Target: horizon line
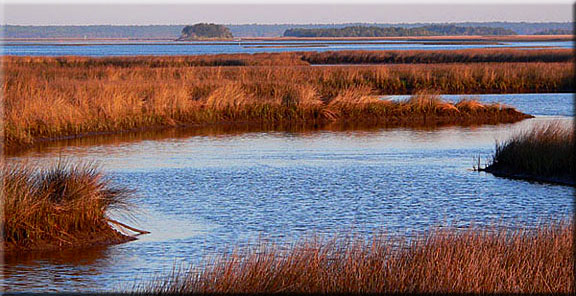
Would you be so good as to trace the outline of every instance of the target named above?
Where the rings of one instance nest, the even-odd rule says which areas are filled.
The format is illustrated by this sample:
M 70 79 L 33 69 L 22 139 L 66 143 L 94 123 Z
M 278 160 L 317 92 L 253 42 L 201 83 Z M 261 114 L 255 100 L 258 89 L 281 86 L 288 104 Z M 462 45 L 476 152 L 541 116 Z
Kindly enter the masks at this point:
M 37 27 L 60 26 L 143 26 L 184 26 L 192 24 L 205 23 L 211 23 L 229 26 L 252 25 L 275 26 L 284 25 L 347 25 L 362 24 L 385 25 L 404 25 L 427 24 L 448 24 L 487 23 L 512 23 L 516 24 L 529 23 L 575 23 L 575 21 L 509 21 L 500 20 L 496 21 L 488 21 L 442 22 L 407 22 L 397 23 L 391 22 L 387 23 L 381 22 L 353 22 L 331 23 L 231 23 L 209 22 L 199 22 L 184 24 L 185 23 L 173 24 L 100 24 L 0 24 L 0 26 L 32 26 Z

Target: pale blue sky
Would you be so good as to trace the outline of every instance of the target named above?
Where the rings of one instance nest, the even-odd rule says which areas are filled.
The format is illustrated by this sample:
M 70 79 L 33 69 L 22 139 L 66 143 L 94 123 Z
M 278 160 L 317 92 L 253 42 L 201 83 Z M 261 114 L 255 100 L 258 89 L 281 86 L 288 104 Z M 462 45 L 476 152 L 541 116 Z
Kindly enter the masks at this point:
M 282 23 L 348 23 L 352 22 L 399 23 L 430 22 L 465 22 L 510 21 L 543 22 L 554 21 L 563 22 L 572 21 L 573 4 L 558 2 L 554 4 L 546 4 L 530 2 L 526 4 L 515 3 L 502 5 L 496 4 L 468 4 L 464 5 L 446 4 L 339 4 L 326 4 L 318 3 L 313 5 L 293 4 L 288 5 L 284 4 L 267 5 L 259 4 L 220 4 L 216 5 L 196 4 L 132 4 L 128 3 L 109 5 L 63 3 L 57 4 L 43 4 L 48 1 L 22 5 L 9 1 L 4 7 L 4 24 L 32 25 L 78 25 L 101 24 L 145 25 L 150 24 L 189 24 L 199 22 L 211 22 L 229 24 L 259 23 L 263 24 Z

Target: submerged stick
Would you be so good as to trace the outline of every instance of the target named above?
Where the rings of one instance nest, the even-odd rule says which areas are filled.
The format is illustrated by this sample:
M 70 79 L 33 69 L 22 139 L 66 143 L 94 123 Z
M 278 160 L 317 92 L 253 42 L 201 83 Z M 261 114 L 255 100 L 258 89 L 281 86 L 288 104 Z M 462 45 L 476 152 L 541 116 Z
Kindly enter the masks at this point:
M 135 228 L 122 223 L 112 219 L 106 218 L 107 221 L 125 228 L 134 232 L 136 232 L 140 234 L 147 234 L 151 233 L 149 231 L 141 230 Z

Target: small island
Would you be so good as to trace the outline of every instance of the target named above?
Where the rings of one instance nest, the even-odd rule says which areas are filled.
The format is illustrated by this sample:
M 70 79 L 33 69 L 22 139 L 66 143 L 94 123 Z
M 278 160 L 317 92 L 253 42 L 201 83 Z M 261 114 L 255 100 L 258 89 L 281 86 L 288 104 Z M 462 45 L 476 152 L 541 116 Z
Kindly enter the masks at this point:
M 210 39 L 232 39 L 233 36 L 229 29 L 225 26 L 211 23 L 199 23 L 194 25 L 184 27 L 182 31 L 181 36 L 176 40 L 179 41 L 203 40 Z

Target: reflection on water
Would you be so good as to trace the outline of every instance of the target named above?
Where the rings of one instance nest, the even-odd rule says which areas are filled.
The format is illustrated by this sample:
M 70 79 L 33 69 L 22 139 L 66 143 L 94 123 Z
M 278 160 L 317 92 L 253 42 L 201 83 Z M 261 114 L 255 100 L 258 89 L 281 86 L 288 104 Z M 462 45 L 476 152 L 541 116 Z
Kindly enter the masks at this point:
M 352 132 L 358 135 L 381 130 L 383 126 L 376 127 L 370 124 L 332 123 L 321 126 L 301 124 L 224 124 L 184 128 L 171 128 L 104 135 L 98 135 L 43 143 L 27 150 L 8 151 L 9 154 L 17 154 L 22 156 L 65 148 L 69 150 L 78 148 L 75 154 L 82 153 L 84 147 L 106 144 L 108 149 L 121 149 L 126 144 L 138 141 L 147 141 L 174 140 L 191 137 L 218 137 L 238 135 L 246 133 L 265 133 L 273 131 L 304 136 L 308 133 L 321 132 Z M 525 113 L 538 116 L 574 116 L 573 102 L 574 94 L 570 93 L 539 93 L 537 94 L 494 94 L 472 95 L 441 95 L 444 100 L 455 102 L 465 98 L 473 98 L 488 103 L 501 103 L 512 106 Z M 431 126 L 407 126 L 411 131 L 437 131 L 443 126 L 433 125 Z M 386 96 L 385 99 L 400 100 L 409 98 L 409 96 Z M 398 129 L 398 126 L 390 126 L 390 130 Z M 472 124 L 469 128 L 475 128 Z
M 155 242 L 166 242 L 195 236 L 207 233 L 212 227 L 195 221 L 189 217 L 183 219 L 177 216 L 167 215 L 161 212 L 146 208 L 139 205 L 135 204 L 130 214 L 131 218 L 121 214 L 111 213 L 111 217 L 116 220 L 129 221 L 130 225 L 140 229 L 144 229 L 150 232 L 150 234 L 138 236 L 136 243 Z
M 340 123 L 328 123 L 320 126 L 315 124 L 282 125 L 274 124 L 259 124 L 218 124 L 205 126 L 191 127 L 167 128 L 152 129 L 143 131 L 125 132 L 117 134 L 110 134 L 94 135 L 76 138 L 53 141 L 41 142 L 32 148 L 8 151 L 6 155 L 24 157 L 44 154 L 64 149 L 77 156 L 81 156 L 86 152 L 86 148 L 102 145 L 106 145 L 106 149 L 112 149 L 120 151 L 135 142 L 152 141 L 164 141 L 170 143 L 175 143 L 180 139 L 195 137 L 210 139 L 231 137 L 246 134 L 259 134 L 276 133 L 301 137 L 314 136 L 320 132 L 338 132 L 352 134 L 359 136 L 370 136 L 371 133 L 386 130 L 394 131 L 402 129 L 416 132 L 428 131 L 432 132 L 437 131 L 444 127 L 453 127 L 453 125 L 445 124 L 441 125 L 435 124 L 426 126 L 412 125 L 393 125 L 389 127 L 367 123 L 362 124 Z M 461 126 L 474 129 L 482 126 L 473 124 L 466 126 Z
M 516 131 L 551 121 L 572 125 L 572 117 L 558 116 L 559 110 L 549 114 L 513 124 L 459 127 L 453 126 L 426 129 L 404 128 L 344 129 L 304 129 L 300 128 L 267 130 L 256 127 L 228 131 L 188 129 L 169 130 L 163 135 L 156 132 L 108 137 L 103 141 L 93 138 L 51 145 L 8 157 L 8 161 L 25 161 L 45 164 L 61 157 L 80 160 L 97 160 L 116 182 L 137 189 L 135 203 L 139 209 L 136 221 L 129 221 L 133 225 L 153 232 L 137 241 L 83 253 L 84 259 L 64 253 L 37 257 L 11 257 L 5 264 L 6 276 L 4 286 L 11 291 L 42 291 L 48 289 L 56 291 L 96 290 L 109 291 L 123 287 L 129 288 L 138 280 L 145 281 L 170 272 L 174 265 L 200 262 L 202 257 L 220 253 L 234 246 L 241 246 L 262 237 L 271 240 L 292 241 L 308 233 L 324 234 L 345 233 L 352 229 L 365 236 L 385 230 L 391 234 L 407 236 L 441 225 L 467 226 L 473 223 L 483 225 L 497 221 L 505 224 L 516 223 L 530 227 L 544 220 L 570 215 L 572 208 L 573 189 L 569 187 L 506 179 L 471 171 L 475 156 L 490 156 L 496 139 L 504 140 Z
M 108 251 L 106 247 L 97 247 L 78 250 L 71 250 L 44 252 L 28 252 L 11 254 L 7 254 L 4 258 L 3 275 L 14 289 L 27 291 L 32 290 L 40 290 L 48 292 L 57 292 L 61 289 L 55 287 L 67 286 L 70 291 L 79 290 L 94 290 L 101 284 L 94 280 L 106 267 L 111 259 Z M 29 277 L 33 274 L 33 280 Z

